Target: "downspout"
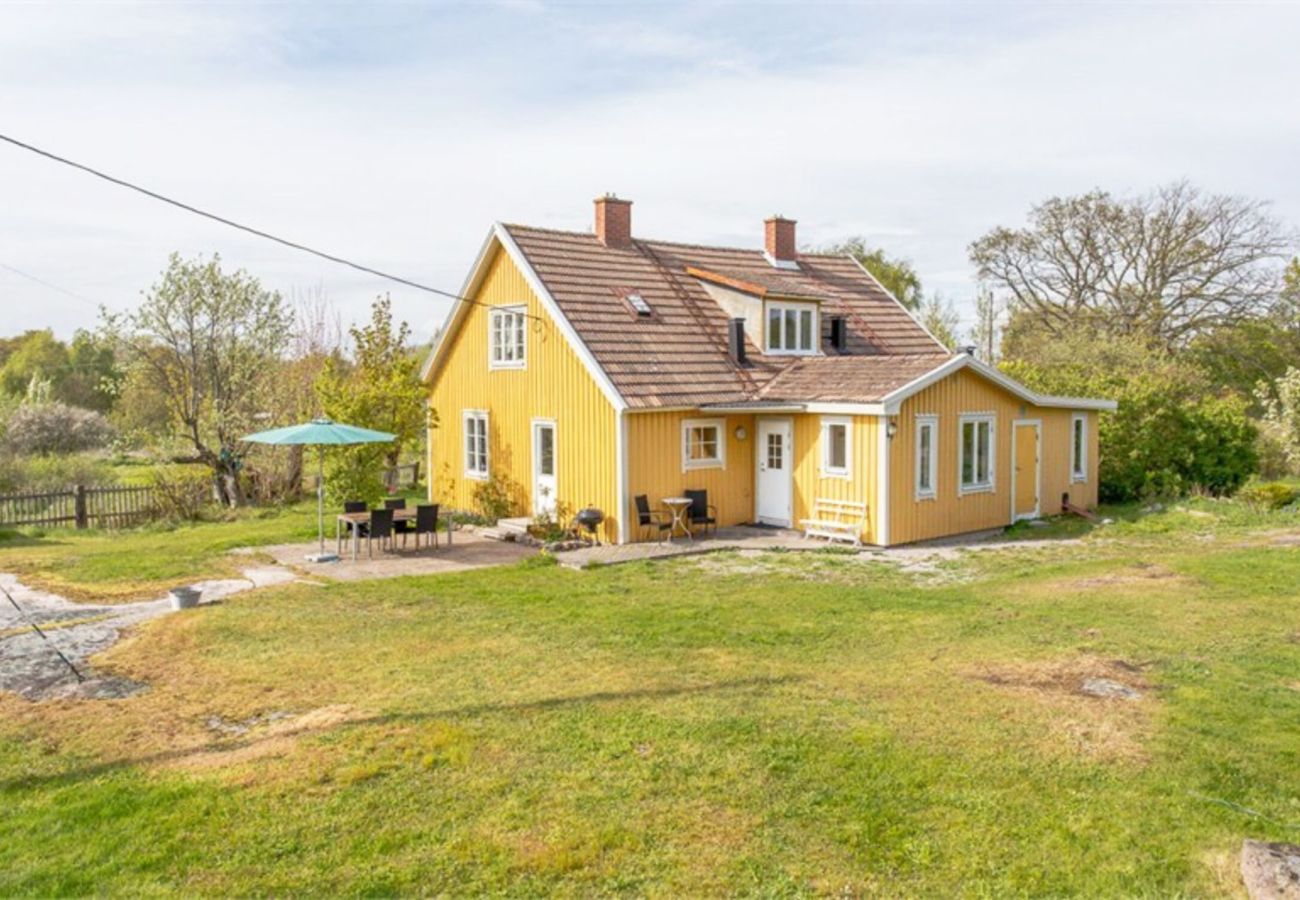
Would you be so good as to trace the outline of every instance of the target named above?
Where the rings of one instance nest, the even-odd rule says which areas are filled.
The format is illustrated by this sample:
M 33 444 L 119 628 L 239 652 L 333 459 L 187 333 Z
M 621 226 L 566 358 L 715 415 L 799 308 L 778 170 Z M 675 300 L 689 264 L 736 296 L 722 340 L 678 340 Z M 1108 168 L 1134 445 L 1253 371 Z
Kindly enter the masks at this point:
M 617 501 L 620 508 L 617 514 L 618 532 L 618 544 L 628 543 L 628 525 L 629 511 L 628 480 L 627 417 L 625 409 L 619 408 L 616 412 L 616 484 Z

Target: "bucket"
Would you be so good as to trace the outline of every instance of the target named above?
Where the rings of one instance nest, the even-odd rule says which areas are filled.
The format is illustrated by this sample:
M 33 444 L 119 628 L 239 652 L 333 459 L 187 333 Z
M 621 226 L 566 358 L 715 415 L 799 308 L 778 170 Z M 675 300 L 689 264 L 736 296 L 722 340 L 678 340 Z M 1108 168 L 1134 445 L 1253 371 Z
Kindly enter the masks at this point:
M 178 610 L 191 609 L 197 607 L 201 595 L 201 591 L 189 586 L 175 587 L 169 591 L 172 610 Z

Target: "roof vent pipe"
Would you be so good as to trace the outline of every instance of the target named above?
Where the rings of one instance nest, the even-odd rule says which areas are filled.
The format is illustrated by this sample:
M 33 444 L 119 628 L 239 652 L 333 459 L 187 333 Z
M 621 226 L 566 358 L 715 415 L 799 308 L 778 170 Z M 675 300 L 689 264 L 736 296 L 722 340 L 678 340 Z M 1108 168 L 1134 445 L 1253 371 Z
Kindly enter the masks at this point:
M 745 328 L 745 320 L 741 318 L 734 318 L 729 321 L 728 334 L 728 349 L 730 358 L 738 365 L 746 365 Z
M 974 345 L 965 345 L 960 348 L 960 352 L 966 355 L 973 357 L 977 357 L 977 347 Z

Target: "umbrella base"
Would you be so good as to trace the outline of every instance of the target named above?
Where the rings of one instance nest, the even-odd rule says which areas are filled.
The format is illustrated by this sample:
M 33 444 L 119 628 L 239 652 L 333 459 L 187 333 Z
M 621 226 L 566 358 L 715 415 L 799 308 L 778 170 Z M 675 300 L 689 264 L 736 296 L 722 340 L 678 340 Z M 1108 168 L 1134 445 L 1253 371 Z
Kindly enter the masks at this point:
M 322 552 L 318 553 L 308 554 L 305 559 L 309 562 L 317 563 L 336 562 L 341 561 L 338 554 L 330 552 Z

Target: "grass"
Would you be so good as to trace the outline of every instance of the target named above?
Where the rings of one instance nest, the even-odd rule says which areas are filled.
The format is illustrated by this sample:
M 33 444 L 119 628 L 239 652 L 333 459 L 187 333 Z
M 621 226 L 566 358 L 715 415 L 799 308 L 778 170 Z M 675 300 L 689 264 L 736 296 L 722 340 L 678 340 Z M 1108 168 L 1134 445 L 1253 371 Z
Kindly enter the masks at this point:
M 220 606 L 155 621 L 96 660 L 100 669 L 150 682 L 151 690 L 123 701 L 32 704 L 0 697 L 0 895 L 350 893 L 714 895 L 1219 895 L 1237 892 L 1234 855 L 1243 837 L 1283 840 L 1300 837 L 1300 532 L 1296 513 L 1256 513 L 1233 504 L 1198 501 L 1157 512 L 1114 510 L 1115 524 L 1088 533 L 1062 522 L 1068 543 L 968 555 L 936 572 L 912 572 L 842 554 L 724 554 L 572 572 L 539 559 L 499 570 L 346 585 L 296 585 L 242 596 Z M 42 540 L 0 550 L 0 571 L 12 571 L 11 558 L 71 558 L 84 538 L 55 538 L 61 548 L 42 549 Z M 1116 678 L 1142 690 L 1138 701 L 1100 700 L 1077 693 L 1082 677 Z M 227 532 L 223 523 L 170 534 L 182 553 L 215 553 Z M 210 730 L 211 717 L 252 724 L 242 737 Z M 79 570 L 86 588 L 99 570 Z

